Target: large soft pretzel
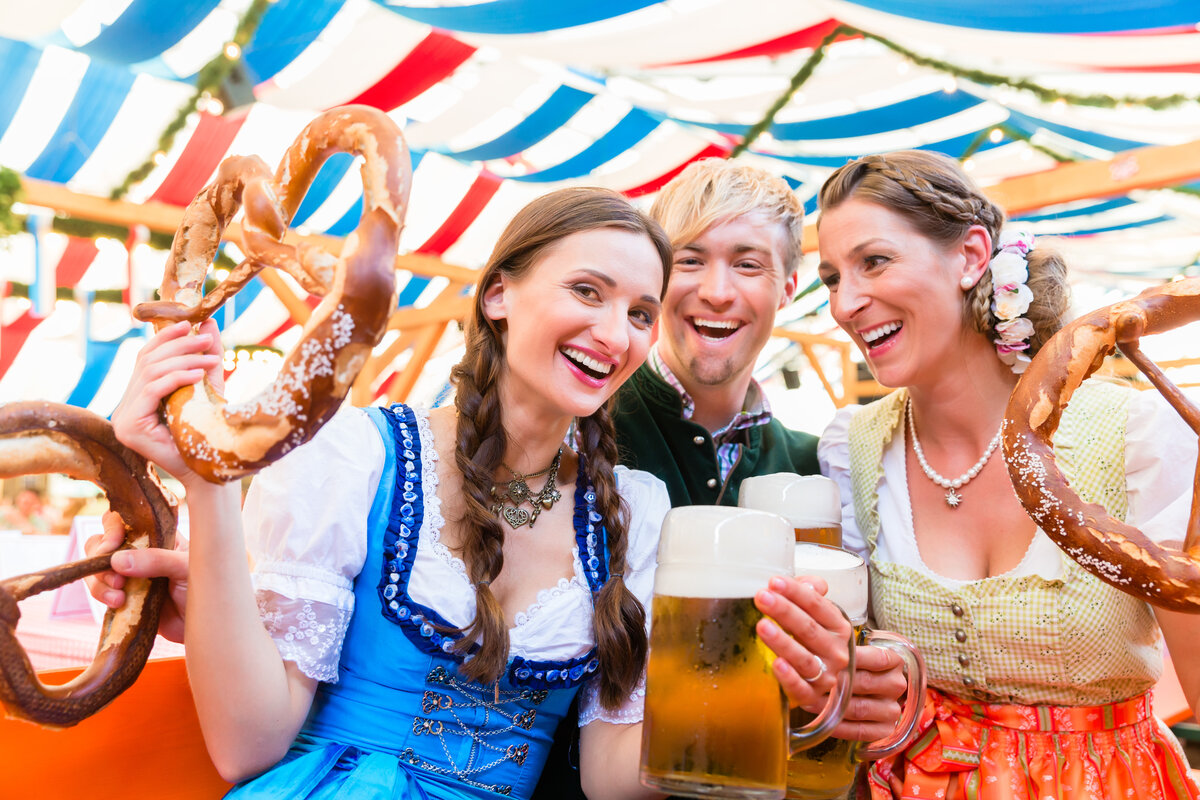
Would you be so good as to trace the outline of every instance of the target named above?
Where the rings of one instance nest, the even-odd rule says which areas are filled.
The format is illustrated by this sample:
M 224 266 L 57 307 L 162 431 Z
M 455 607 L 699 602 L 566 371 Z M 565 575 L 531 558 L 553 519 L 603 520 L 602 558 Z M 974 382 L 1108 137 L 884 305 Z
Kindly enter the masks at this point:
M 1161 333 L 1200 318 L 1200 279 L 1186 279 L 1147 290 L 1136 297 L 1092 312 L 1067 325 L 1046 343 L 1032 361 L 1013 392 L 1007 407 L 1003 441 L 1004 453 L 1016 493 L 1030 516 L 1060 547 L 1087 570 L 1125 592 L 1172 611 L 1200 612 L 1200 465 L 1177 465 L 1196 469 L 1190 519 L 1180 552 L 1162 547 L 1134 528 L 1110 516 L 1102 506 L 1083 502 L 1057 467 L 1051 440 L 1064 408 L 1077 388 L 1117 348 L 1142 371 L 1200 437 L 1200 412 L 1137 346 L 1141 335 Z
M 312 437 L 337 410 L 372 349 L 382 338 L 395 303 L 395 259 L 411 182 L 411 163 L 400 129 L 385 113 L 367 106 L 346 106 L 325 112 L 308 125 L 286 153 L 274 176 L 259 157 L 230 157 L 221 164 L 216 180 L 193 199 L 175 236 L 163 283 L 160 301 L 138 305 L 135 316 L 161 326 L 180 320 L 203 321 L 264 266 L 279 267 L 295 277 L 308 292 L 325 297 L 303 328 L 301 339 L 286 357 L 276 381 L 251 401 L 231 406 L 208 382 L 176 390 L 164 403 L 167 422 L 185 460 L 194 471 L 213 482 L 228 481 L 256 471 Z M 358 228 L 348 237 L 340 259 L 312 245 L 290 246 L 282 241 L 290 221 L 323 162 L 336 151 L 362 156 L 363 212 Z M 246 257 L 216 289 L 202 296 L 203 285 L 224 229 L 240 207 L 244 209 L 243 242 Z
M 144 665 L 155 639 L 160 608 L 166 597 L 167 579 L 128 578 L 125 585 L 126 602 L 121 608 L 106 613 L 97 652 L 91 666 L 67 684 L 46 686 L 39 681 L 15 631 L 20 614 L 17 601 L 109 568 L 110 554 L 0 581 L 0 699 L 9 715 L 52 727 L 66 727 L 76 723 L 103 707 L 133 683 Z M 107 495 L 111 509 L 121 515 L 126 531 L 125 548 L 173 547 L 176 523 L 175 501 L 166 494 L 144 459 L 118 442 L 108 421 L 81 408 L 46 402 L 22 402 L 0 406 L 0 478 L 31 474 L 60 473 L 97 484 Z

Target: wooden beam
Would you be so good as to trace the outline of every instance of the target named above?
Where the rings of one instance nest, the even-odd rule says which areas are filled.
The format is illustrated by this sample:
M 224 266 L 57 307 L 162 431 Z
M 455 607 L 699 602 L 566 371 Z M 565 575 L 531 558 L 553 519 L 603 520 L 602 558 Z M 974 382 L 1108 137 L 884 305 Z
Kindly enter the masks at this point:
M 1138 376 L 1142 374 L 1135 364 L 1127 359 L 1108 357 L 1100 371 L 1104 374 L 1128 378 Z M 1185 358 L 1156 362 L 1160 369 L 1165 370 L 1200 365 L 1200 357 Z
M 311 316 L 312 309 L 287 283 L 276 269 L 265 268 L 257 274 L 267 287 L 271 289 L 287 310 L 292 320 L 297 324 L 305 325 Z
M 788 339 L 798 343 L 817 344 L 841 349 L 850 347 L 850 343 L 846 340 L 834 337 L 791 330 L 783 327 L 775 327 L 772 332 L 772 336 Z
M 399 354 L 411 347 L 416 337 L 416 332 L 402 332 L 381 352 L 371 356 L 358 375 L 351 389 L 351 401 L 354 406 L 364 407 L 370 405 L 376 397 L 376 384 L 381 373 Z
M 71 191 L 61 184 L 29 178 L 22 176 L 23 202 L 29 205 L 51 209 L 63 215 L 127 227 L 143 225 L 152 230 L 169 233 L 175 232 L 182 221 L 184 209 L 179 206 L 157 202 L 133 203 L 126 201 L 117 201 Z M 478 275 L 477 270 L 449 264 L 434 256 L 420 253 L 397 255 L 396 267 L 424 277 L 443 277 L 465 284 L 473 284 Z M 300 234 L 290 228 L 284 240 L 293 244 L 302 242 L 319 247 L 336 255 L 341 253 L 345 239 L 321 234 Z M 240 224 L 232 223 L 224 230 L 224 239 L 241 243 Z
M 799 344 L 829 396 L 837 409 L 856 402 L 860 395 L 860 385 L 857 379 L 857 368 L 851 356 L 852 346 L 849 341 L 828 336 L 790 330 L 782 327 L 778 327 L 773 330 L 773 336 L 786 338 Z M 840 352 L 842 375 L 842 395 L 838 395 L 818 362 L 814 348 L 815 345 L 833 348 Z
M 840 399 L 827 377 L 811 344 L 807 343 L 801 343 L 800 346 L 831 400 L 836 407 Z
M 1125 151 L 1108 160 L 1096 160 L 1065 163 L 1049 170 L 1007 179 L 984 189 L 988 196 L 1010 214 L 1017 214 L 1051 205 L 1091 198 L 1125 194 L 1133 190 L 1159 188 L 1176 185 L 1200 178 L 1200 140 L 1177 145 L 1146 147 Z
M 452 287 L 448 287 L 436 300 L 424 308 L 407 308 L 396 311 L 389 320 L 388 328 L 405 330 L 424 326 L 433 323 L 463 320 L 471 311 L 474 303 L 474 295 L 458 295 L 456 291 L 452 296 L 445 296 Z
M 983 188 L 985 193 L 1011 216 L 1052 205 L 1092 198 L 1120 195 L 1139 189 L 1151 189 L 1177 185 L 1200 178 L 1200 139 L 1182 144 L 1139 148 L 1123 152 L 1107 160 L 1093 160 L 1065 163 L 1044 171 L 1013 177 Z M 807 253 L 818 250 L 818 238 L 815 224 L 809 223 L 804 228 L 802 250 Z
M 406 308 L 395 311 L 389 321 L 388 329 L 402 331 L 383 351 L 372 355 L 361 371 L 352 388 L 351 401 L 356 407 L 370 404 L 374 398 L 373 388 L 382 372 L 403 352 L 413 346 L 428 325 L 445 324 L 462 318 L 471 311 L 473 297 L 460 295 L 464 285 L 451 281 L 428 306 L 422 309 Z M 397 380 L 405 378 L 402 374 Z
M 432 355 L 445 330 L 448 323 L 444 322 L 430 324 L 418 334 L 410 360 L 403 370 L 395 379 L 388 391 L 389 402 L 403 402 L 411 391 L 429 359 Z

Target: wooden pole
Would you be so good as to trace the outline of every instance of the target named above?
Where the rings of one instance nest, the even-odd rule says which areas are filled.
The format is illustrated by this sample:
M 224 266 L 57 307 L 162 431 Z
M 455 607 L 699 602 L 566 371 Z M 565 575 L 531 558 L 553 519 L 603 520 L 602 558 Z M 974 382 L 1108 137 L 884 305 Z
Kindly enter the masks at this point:
M 855 365 L 851 357 L 852 346 L 849 342 L 832 337 L 790 330 L 778 326 L 773 332 L 774 336 L 786 338 L 799 344 L 806 357 L 813 368 L 829 396 L 837 409 L 856 402 L 860 394 Z M 840 352 L 842 365 L 842 396 L 838 395 L 818 361 L 814 346 L 829 347 Z
M 295 292 L 282 277 L 279 272 L 272 268 L 264 268 L 258 274 L 266 286 L 271 289 L 288 311 L 290 317 L 296 324 L 303 325 L 310 319 L 312 310 L 302 297 Z
M 461 320 L 469 313 L 473 304 L 473 296 L 460 294 L 464 288 L 463 284 L 451 281 L 439 294 L 430 305 L 420 309 L 406 308 L 395 311 L 389 321 L 388 329 L 402 332 L 387 348 L 371 357 L 358 376 L 352 390 L 352 403 L 360 406 L 369 404 L 374 398 L 372 388 L 378 377 L 401 353 L 411 347 L 428 326 L 441 324 L 443 332 L 447 323 Z M 405 375 L 399 375 L 397 381 L 405 379 Z M 422 365 L 427 361 L 429 355 L 425 355 Z M 407 368 L 412 365 L 411 359 Z
M 108 199 L 74 192 L 58 183 L 22 177 L 23 203 L 50 209 L 62 214 L 108 224 L 130 227 L 141 224 L 154 231 L 173 233 L 179 227 L 184 211 L 183 207 L 157 202 L 134 203 Z M 472 284 L 477 276 L 477 270 L 449 264 L 432 255 L 413 253 L 397 256 L 396 267 L 424 277 L 444 277 L 462 284 Z M 336 255 L 341 254 L 345 239 L 321 234 L 301 234 L 289 229 L 284 240 L 293 244 L 303 242 L 323 249 Z M 241 226 L 234 222 L 224 230 L 224 239 L 241 242 Z
M 353 405 L 363 407 L 371 404 L 375 397 L 374 386 L 379 376 L 385 368 L 397 358 L 399 354 L 411 347 L 416 338 L 416 331 L 406 331 L 400 333 L 382 352 L 372 355 L 360 372 L 351 389 L 351 401 Z
M 444 321 L 439 323 L 432 323 L 420 331 L 414 344 L 411 359 L 390 387 L 388 393 L 389 402 L 403 402 L 411 391 L 429 359 L 432 355 L 445 330 L 448 323 Z

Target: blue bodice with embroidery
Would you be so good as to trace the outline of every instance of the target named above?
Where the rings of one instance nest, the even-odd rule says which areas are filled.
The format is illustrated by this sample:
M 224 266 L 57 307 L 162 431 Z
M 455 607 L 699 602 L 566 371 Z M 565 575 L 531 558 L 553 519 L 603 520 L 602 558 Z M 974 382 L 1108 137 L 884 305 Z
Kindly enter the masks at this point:
M 407 590 L 423 519 L 421 443 L 412 410 L 399 405 L 370 412 L 384 439 L 388 457 L 371 514 L 372 525 L 366 562 L 354 585 L 355 610 L 344 640 L 337 684 L 320 683 L 308 721 L 286 757 L 267 773 L 232 790 L 233 797 L 480 798 L 500 796 L 529 797 L 537 782 L 556 727 L 579 686 L 599 668 L 594 649 L 570 661 L 533 661 L 513 656 L 500 682 L 484 686 L 464 679 L 459 670 L 463 658 L 452 652 L 456 638 L 443 632 L 451 626 L 437 611 L 413 601 Z M 575 494 L 575 527 L 581 561 L 593 595 L 607 578 L 603 525 L 593 507 L 595 497 L 580 468 Z

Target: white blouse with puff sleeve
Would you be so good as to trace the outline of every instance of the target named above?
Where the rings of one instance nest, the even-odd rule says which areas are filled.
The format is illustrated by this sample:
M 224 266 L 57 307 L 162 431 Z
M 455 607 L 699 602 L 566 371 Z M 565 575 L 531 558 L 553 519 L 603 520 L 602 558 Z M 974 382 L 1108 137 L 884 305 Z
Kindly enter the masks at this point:
M 312 440 L 261 472 L 253 481 L 244 506 L 243 519 L 261 617 L 285 660 L 294 661 L 306 675 L 321 681 L 336 681 L 342 641 L 354 609 L 353 582 L 365 563 L 370 525 L 369 514 L 382 473 L 385 451 L 378 429 L 362 409 L 346 409 L 336 415 Z M 425 513 L 409 588 L 413 600 L 436 609 L 455 625 L 464 626 L 474 618 L 474 595 L 463 562 L 439 541 L 443 520 L 437 493 L 436 453 L 426 411 L 414 410 L 421 436 Z M 594 646 L 591 593 L 576 548 L 573 575 L 539 592 L 537 601 L 518 617 L 510 632 L 511 654 L 538 660 L 565 660 L 581 656 Z M 649 610 L 660 526 L 670 502 L 665 485 L 654 475 L 617 466 L 617 488 L 631 511 L 624 583 Z M 580 725 L 598 718 L 610 722 L 640 722 L 644 683 L 636 689 L 626 705 L 613 711 L 599 707 L 596 679 L 583 686 Z
M 1125 460 L 1128 501 L 1127 522 L 1158 543 L 1177 545 L 1183 541 L 1190 512 L 1193 472 L 1197 457 L 1197 436 L 1155 390 L 1136 393 L 1129 405 L 1126 426 Z M 880 528 L 874 558 L 885 562 L 896 563 L 916 569 L 942 585 L 953 589 L 968 582 L 940 575 L 925 566 L 916 544 L 905 464 L 905 426 L 900 425 L 883 452 L 884 477 L 879 489 L 878 505 Z M 866 557 L 867 546 L 856 524 L 850 476 L 848 436 L 850 420 L 860 406 L 850 406 L 839 410 L 820 438 L 818 453 L 822 474 L 834 479 L 839 486 L 843 508 L 843 546 Z M 1039 529 L 1020 563 L 1006 575 L 1016 577 L 1035 574 L 1051 581 L 1062 575 L 1062 552 L 1045 533 Z

